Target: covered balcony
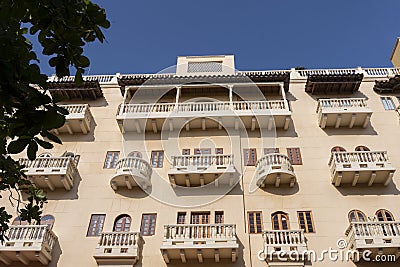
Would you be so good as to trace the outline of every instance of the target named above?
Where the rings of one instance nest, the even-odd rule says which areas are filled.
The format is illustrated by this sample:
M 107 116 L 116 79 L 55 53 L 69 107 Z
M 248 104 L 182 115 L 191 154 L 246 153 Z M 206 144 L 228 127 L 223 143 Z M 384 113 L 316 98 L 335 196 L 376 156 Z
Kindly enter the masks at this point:
M 365 184 L 369 186 L 377 184 L 382 184 L 386 186 L 390 183 L 396 169 L 391 164 L 389 161 L 388 156 L 386 151 L 357 151 L 353 152 L 332 152 L 329 162 L 332 178 L 332 183 L 336 186 L 340 186 L 346 184 L 350 184 L 353 186 L 360 184 Z
M 263 232 L 264 246 L 264 256 L 269 266 L 282 266 L 282 258 L 278 258 L 278 254 L 283 251 L 286 252 L 284 255 L 288 261 L 283 262 L 289 266 L 304 266 L 304 263 L 307 259 L 307 255 L 305 258 L 301 255 L 307 250 L 307 243 L 304 234 L 303 230 L 270 230 Z M 289 259 L 291 254 L 293 259 Z
M 347 128 L 359 127 L 366 128 L 370 120 L 372 114 L 372 110 L 367 107 L 366 100 L 365 98 L 333 98 L 331 99 L 318 99 L 318 105 L 317 110 L 318 116 L 319 126 L 324 129 L 326 127 L 333 127 L 337 128 L 342 127 L 349 127 Z
M 189 260 L 195 260 L 202 264 L 205 259 L 212 259 L 216 262 L 220 262 L 222 259 L 226 259 L 232 262 L 236 261 L 239 246 L 236 235 L 236 224 L 179 224 L 177 225 L 164 225 L 164 238 L 160 249 L 165 262 L 168 263 L 173 260 L 177 260 L 185 263 Z
M 113 265 L 132 266 L 139 260 L 142 251 L 143 241 L 141 234 L 137 232 L 106 232 L 101 234 L 99 242 L 96 248 L 93 256 L 98 264 L 99 265 Z
M 52 251 L 54 246 L 57 241 L 57 237 L 47 225 L 12 225 L 5 234 L 7 240 L 0 244 L 0 261 L 7 265 L 13 265 L 13 262 L 19 262 L 27 266 L 31 265 L 34 262 L 39 262 L 44 265 L 48 265 L 52 258 Z
M 172 165 L 170 170 L 168 173 L 171 184 L 175 187 L 176 185 L 190 187 L 203 186 L 214 182 L 216 187 L 220 184 L 227 184 L 232 185 L 235 179 L 236 171 L 234 166 L 233 155 L 226 155 L 220 154 L 218 155 L 184 155 L 172 157 Z
M 69 113 L 66 117 L 65 124 L 61 127 L 53 131 L 56 135 L 66 133 L 70 134 L 79 133 L 87 134 L 91 129 L 91 124 L 94 120 L 92 115 L 88 104 L 78 104 L 76 105 L 60 105 L 60 107 L 67 109 Z
M 273 100 L 269 101 L 235 101 L 180 103 L 131 104 L 121 104 L 118 111 L 117 120 L 122 131 L 137 131 L 139 134 L 142 130 L 157 132 L 162 130 L 164 123 L 167 130 L 181 129 L 184 125 L 186 130 L 195 129 L 199 129 L 220 128 L 225 127 L 238 129 L 241 122 L 248 129 L 254 130 L 261 127 L 266 127 L 271 130 L 274 126 L 278 128 L 288 129 L 291 116 L 291 111 L 290 111 L 286 100 Z M 185 122 L 189 118 L 197 118 L 187 123 Z M 265 125 L 259 125 L 265 122 Z
M 351 249 L 360 251 L 361 253 L 365 250 L 369 250 L 372 254 L 371 255 L 371 259 L 377 255 L 395 255 L 396 259 L 399 257 L 400 243 L 400 223 L 393 221 L 380 221 L 376 222 L 351 222 L 345 233 L 348 240 L 348 248 Z M 353 259 L 355 262 L 361 259 Z
M 111 186 L 114 190 L 124 187 L 131 189 L 135 186 L 139 186 L 145 189 L 146 188 L 151 185 L 151 180 L 152 168 L 150 164 L 146 161 L 140 158 L 134 157 L 128 157 L 118 160 L 116 167 L 116 171 L 110 182 Z
M 63 188 L 68 191 L 73 187 L 74 183 L 77 179 L 80 179 L 80 175 L 76 166 L 74 159 L 70 157 L 52 157 L 40 157 L 32 161 L 25 159 L 20 159 L 20 164 L 24 166 L 24 170 L 27 177 L 36 187 L 43 188 L 49 188 L 52 192 L 57 188 Z
M 256 165 L 257 185 L 261 187 L 270 186 L 280 187 L 282 185 L 289 185 L 289 187 L 293 187 L 296 181 L 296 176 L 292 165 L 289 158 L 285 155 L 277 153 L 273 153 L 265 155 L 257 161 Z

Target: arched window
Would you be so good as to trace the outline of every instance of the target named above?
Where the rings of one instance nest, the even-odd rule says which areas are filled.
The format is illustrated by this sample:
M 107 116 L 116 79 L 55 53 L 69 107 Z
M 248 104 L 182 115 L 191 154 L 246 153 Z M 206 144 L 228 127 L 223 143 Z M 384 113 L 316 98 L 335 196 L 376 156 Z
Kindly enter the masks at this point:
M 273 230 L 288 230 L 289 228 L 289 219 L 287 214 L 283 212 L 276 212 L 271 215 L 272 222 L 272 226 Z
M 26 225 L 29 223 L 26 221 L 22 220 L 20 216 L 19 216 L 15 218 L 12 224 L 13 225 Z
M 42 225 L 48 225 L 49 229 L 52 229 L 53 226 L 55 221 L 54 217 L 51 215 L 45 215 L 41 218 L 40 223 Z
M 387 210 L 383 209 L 381 209 L 376 212 L 376 216 L 379 222 L 380 221 L 394 221 L 394 217 L 393 217 L 392 213 Z
M 332 148 L 331 151 L 332 152 L 345 152 L 346 151 L 343 147 L 339 146 L 336 146 Z
M 142 154 L 140 152 L 136 151 L 133 151 L 129 153 L 128 156 L 129 157 L 142 158 Z
M 370 151 L 370 149 L 368 147 L 364 146 L 357 146 L 355 149 L 355 151 Z
M 128 232 L 130 229 L 131 222 L 131 218 L 129 215 L 123 214 L 124 215 L 119 215 L 115 220 L 114 224 L 114 228 L 113 231 L 118 232 Z
M 364 213 L 358 210 L 353 210 L 349 212 L 348 217 L 349 221 L 352 222 L 364 222 L 366 221 L 366 217 Z
M 37 157 L 42 158 L 48 158 L 52 157 L 52 154 L 50 153 L 42 153 Z

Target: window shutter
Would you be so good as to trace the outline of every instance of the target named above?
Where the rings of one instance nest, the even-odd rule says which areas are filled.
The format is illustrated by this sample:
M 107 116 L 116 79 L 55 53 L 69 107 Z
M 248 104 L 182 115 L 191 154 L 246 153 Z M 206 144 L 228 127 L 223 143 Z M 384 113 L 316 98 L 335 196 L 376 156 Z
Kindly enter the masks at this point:
M 293 166 L 294 165 L 302 165 L 302 159 L 301 155 L 300 148 L 287 148 L 287 153 L 290 160 Z

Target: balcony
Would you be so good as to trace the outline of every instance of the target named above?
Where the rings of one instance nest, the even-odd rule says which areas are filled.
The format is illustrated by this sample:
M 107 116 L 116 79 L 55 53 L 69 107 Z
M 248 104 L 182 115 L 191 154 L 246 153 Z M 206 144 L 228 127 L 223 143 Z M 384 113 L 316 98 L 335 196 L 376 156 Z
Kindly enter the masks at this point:
M 57 242 L 57 236 L 49 229 L 47 225 L 19 225 L 17 226 L 11 226 L 5 235 L 9 239 L 3 242 L 5 243 L 0 243 L 0 261 L 7 265 L 11 265 L 15 262 L 20 262 L 25 265 L 29 265 L 33 262 L 39 262 L 44 265 L 48 265 L 52 258 L 52 252 L 54 244 Z
M 365 184 L 369 186 L 377 184 L 382 184 L 386 186 L 390 183 L 396 169 L 390 164 L 386 151 L 358 151 L 354 152 L 332 152 L 329 164 L 332 176 L 332 183 L 336 186 L 340 186 L 344 184 L 350 184 L 355 187 L 358 184 Z
M 399 256 L 400 244 L 400 222 L 388 221 L 383 222 L 351 222 L 345 234 L 346 234 L 348 241 L 348 248 L 350 249 L 362 251 L 367 250 L 371 251 L 371 258 L 377 255 L 396 255 L 396 260 Z M 354 261 L 358 261 L 360 259 L 353 259 Z
M 139 133 L 143 130 L 157 132 L 163 129 L 164 123 L 167 130 L 173 131 L 175 129 L 179 130 L 184 126 L 186 130 L 195 129 L 201 129 L 205 130 L 211 128 L 233 128 L 238 129 L 241 122 L 247 128 L 253 130 L 262 127 L 270 130 L 274 127 L 279 128 L 288 129 L 291 116 L 287 101 L 283 100 L 274 100 L 272 101 L 249 101 L 219 102 L 171 103 L 141 104 L 121 104 L 118 111 L 117 118 L 118 123 L 122 132 L 135 131 Z M 187 123 L 186 123 L 189 118 L 197 118 Z
M 80 179 L 79 173 L 74 161 L 71 157 L 50 157 L 46 158 L 38 158 L 32 161 L 25 159 L 20 159 L 20 164 L 25 166 L 24 170 L 27 177 L 36 187 L 41 188 L 49 188 L 52 192 L 57 188 L 63 188 L 68 191 L 73 187 L 75 180 Z
M 143 240 L 140 233 L 136 232 L 110 232 L 106 233 L 102 233 L 98 244 L 96 248 L 93 256 L 98 264 L 99 265 L 123 265 L 132 266 L 140 259 L 143 244 Z
M 196 260 L 200 263 L 203 263 L 204 259 L 213 259 L 218 263 L 222 259 L 228 259 L 234 263 L 237 259 L 237 252 L 239 245 L 236 236 L 236 225 L 232 224 L 192 224 L 182 225 L 164 225 L 164 236 L 161 248 L 161 252 L 166 263 L 170 263 L 171 260 L 179 260 L 183 263 L 185 263 L 189 260 Z
M 183 155 L 181 156 L 176 156 L 172 157 L 172 165 L 171 169 L 168 173 L 171 184 L 175 187 L 176 185 L 190 187 L 203 186 L 214 182 L 216 187 L 220 184 L 225 184 L 233 185 L 235 179 L 236 171 L 234 166 L 233 155 Z
M 264 255 L 267 262 L 269 266 L 282 266 L 282 262 L 286 266 L 293 266 L 293 263 L 298 263 L 294 266 L 304 266 L 304 263 L 307 258 L 303 258 L 302 253 L 307 250 L 307 245 L 303 230 L 271 230 L 263 232 L 264 246 Z M 282 261 L 282 257 L 278 258 L 279 251 L 285 251 L 286 261 Z M 296 251 L 292 254 L 288 253 L 291 251 Z M 293 260 L 288 256 L 292 255 Z
M 116 171 L 110 182 L 111 186 L 114 190 L 118 190 L 119 188 L 124 187 L 131 189 L 135 186 L 139 186 L 145 189 L 149 186 L 151 186 L 151 180 L 152 168 L 150 164 L 146 161 L 140 158 L 131 157 L 127 157 L 122 159 L 117 162 L 116 167 Z
M 318 116 L 319 126 L 324 129 L 326 127 L 333 127 L 337 128 L 342 127 L 349 127 L 347 128 L 359 127 L 366 128 L 370 120 L 372 114 L 372 110 L 368 108 L 366 103 L 366 99 L 362 98 L 343 98 L 339 99 L 318 99 L 318 105 L 317 110 Z
M 271 153 L 273 154 L 268 154 L 259 159 L 256 164 L 257 186 L 264 187 L 270 185 L 277 187 L 279 187 L 282 185 L 288 185 L 291 187 L 293 187 L 296 181 L 296 177 L 291 163 L 289 158 L 285 155 L 280 154 L 276 153 Z
M 65 124 L 61 127 L 54 130 L 54 133 L 58 135 L 58 134 L 69 133 L 69 134 L 80 133 L 87 134 L 91 129 L 91 124 L 94 120 L 92 115 L 88 104 L 80 104 L 78 105 L 60 105 L 60 107 L 67 109 L 69 113 L 66 117 Z

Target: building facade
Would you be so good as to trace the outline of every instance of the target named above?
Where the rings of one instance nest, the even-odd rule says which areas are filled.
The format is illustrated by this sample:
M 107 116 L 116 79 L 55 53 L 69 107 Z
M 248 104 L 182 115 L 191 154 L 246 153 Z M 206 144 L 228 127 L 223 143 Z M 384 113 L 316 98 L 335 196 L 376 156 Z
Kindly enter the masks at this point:
M 173 73 L 97 75 L 85 77 L 82 85 L 76 86 L 72 77 L 60 79 L 49 77 L 50 94 L 64 97 L 62 104 L 69 112 L 64 126 L 54 131 L 64 143 L 42 152 L 35 161 L 27 161 L 24 152 L 19 156 L 25 167 L 27 176 L 36 186 L 45 189 L 49 200 L 45 206 L 41 225 L 28 225 L 14 216 L 7 243 L 0 245 L 0 266 L 162 266 L 330 266 L 398 266 L 400 251 L 399 175 L 397 169 L 400 165 L 399 84 L 400 68 L 373 68 L 259 71 L 236 71 L 233 56 L 179 57 Z M 6 198 L 1 199 L 9 212 L 13 209 Z M 323 250 L 337 250 L 330 256 Z

